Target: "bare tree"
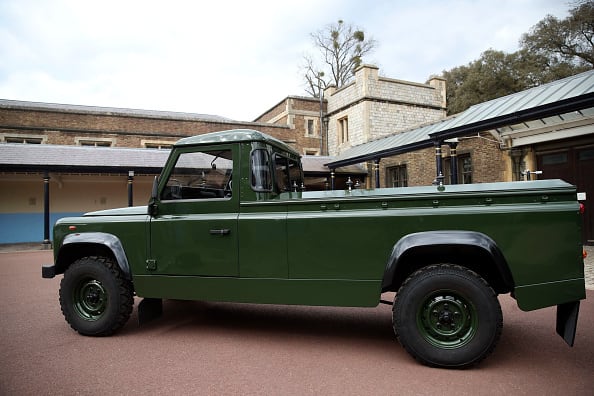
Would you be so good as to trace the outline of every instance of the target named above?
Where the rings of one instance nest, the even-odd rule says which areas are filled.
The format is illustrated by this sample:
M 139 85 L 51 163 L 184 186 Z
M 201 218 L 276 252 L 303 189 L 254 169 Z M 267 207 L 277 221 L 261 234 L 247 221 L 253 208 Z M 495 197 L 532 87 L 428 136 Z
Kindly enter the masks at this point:
M 314 44 L 319 53 L 319 58 L 315 58 L 309 54 L 304 55 L 304 78 L 306 86 L 306 92 L 315 97 L 319 97 L 320 91 L 333 84 L 338 88 L 348 83 L 353 77 L 355 69 L 361 65 L 363 56 L 372 52 L 377 42 L 371 38 L 366 39 L 364 31 L 349 24 L 345 24 L 341 19 L 336 24 L 331 24 L 311 35 Z

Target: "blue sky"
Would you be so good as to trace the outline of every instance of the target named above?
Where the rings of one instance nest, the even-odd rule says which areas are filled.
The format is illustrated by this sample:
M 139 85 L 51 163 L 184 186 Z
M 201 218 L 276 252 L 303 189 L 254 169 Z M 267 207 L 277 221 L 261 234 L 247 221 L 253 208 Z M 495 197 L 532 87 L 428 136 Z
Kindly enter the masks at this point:
M 29 101 L 213 114 L 239 120 L 251 121 L 288 95 L 305 95 L 300 69 L 305 53 L 314 51 L 310 34 L 339 19 L 363 29 L 379 43 L 375 51 L 364 62 L 378 65 L 382 76 L 423 83 L 429 76 L 473 61 L 489 48 L 510 52 L 517 50 L 519 37 L 548 14 L 563 18 L 567 16 L 572 2 L 561 0 L 399 0 L 340 1 L 336 0 L 264 1 L 158 1 L 107 0 L 92 2 L 76 0 L 0 0 L 0 98 Z

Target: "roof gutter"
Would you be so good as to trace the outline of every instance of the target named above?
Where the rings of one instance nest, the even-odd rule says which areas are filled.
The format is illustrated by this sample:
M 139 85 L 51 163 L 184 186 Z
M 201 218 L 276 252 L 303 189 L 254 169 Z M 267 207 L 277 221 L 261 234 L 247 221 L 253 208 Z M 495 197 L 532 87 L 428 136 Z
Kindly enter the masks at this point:
M 452 138 L 464 136 L 469 133 L 476 133 L 478 131 L 493 129 L 507 125 L 514 124 L 571 112 L 576 111 L 594 106 L 594 93 L 589 93 L 580 96 L 566 99 L 552 103 L 516 112 L 506 115 L 489 119 L 466 125 L 432 133 L 429 135 L 432 139 L 441 141 Z
M 433 140 L 423 140 L 415 143 L 387 149 L 350 158 L 336 161 L 325 164 L 328 168 L 332 169 L 374 160 L 392 156 L 429 147 L 433 147 Z
M 41 173 L 45 172 L 66 173 L 81 173 L 104 174 L 129 174 L 127 173 L 132 170 L 137 174 L 159 175 L 161 172 L 162 167 L 114 166 L 88 166 L 66 165 L 43 165 L 21 164 L 0 164 L 0 171 L 5 172 L 24 172 Z

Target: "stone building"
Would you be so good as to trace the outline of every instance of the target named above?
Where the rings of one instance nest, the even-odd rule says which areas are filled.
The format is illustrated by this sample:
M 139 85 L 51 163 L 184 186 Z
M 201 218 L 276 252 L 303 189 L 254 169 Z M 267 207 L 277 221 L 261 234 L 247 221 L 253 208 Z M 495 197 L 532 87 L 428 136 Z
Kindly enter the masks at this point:
M 325 155 L 327 151 L 322 138 L 323 134 L 323 117 L 325 116 L 327 103 L 316 98 L 295 96 L 288 96 L 258 117 L 253 121 L 256 123 L 262 123 L 282 126 L 294 132 L 291 141 L 284 141 L 293 145 L 303 155 L 309 156 L 318 155 Z
M 295 143 L 304 155 L 327 155 L 334 156 L 354 146 L 423 124 L 443 119 L 446 115 L 446 88 L 445 80 L 438 78 L 431 79 L 428 84 L 423 84 L 381 77 L 377 66 L 363 65 L 356 70 L 353 81 L 340 89 L 332 86 L 325 90 L 323 99 L 288 96 L 257 118 L 255 122 L 286 126 L 292 130 L 304 132 L 294 134 Z
M 353 82 L 339 89 L 330 86 L 325 92 L 328 105 L 326 117 L 328 121 L 328 138 L 329 155 L 334 156 L 354 146 L 358 145 L 420 125 L 443 119 L 446 115 L 446 88 L 445 80 L 438 78 L 431 79 L 428 84 L 423 84 L 381 77 L 377 67 L 369 65 L 363 65 L 356 70 Z
M 370 171 L 369 181 L 376 187 L 394 187 L 441 183 L 476 183 L 560 178 L 577 186 L 579 199 L 585 207 L 583 218 L 583 238 L 585 243 L 594 243 L 594 167 L 594 70 L 583 73 L 510 95 L 475 105 L 463 112 L 432 123 L 393 133 L 352 147 L 339 153 L 328 165 L 332 169 L 338 169 L 342 166 L 364 163 L 368 164 Z
M 331 86 L 325 90 L 323 100 L 293 96 L 286 97 L 254 121 L 286 126 L 297 131 L 305 131 L 305 135 L 296 134 L 296 145 L 300 147 L 304 155 L 324 155 L 335 156 L 353 147 L 396 133 L 405 131 L 420 124 L 434 122 L 446 117 L 446 87 L 445 80 L 438 78 L 431 79 L 428 84 L 422 84 L 383 77 L 379 76 L 379 69 L 372 65 L 362 65 L 356 70 L 353 81 L 340 89 Z M 432 181 L 432 171 L 421 175 L 415 175 L 415 181 L 422 185 L 427 180 Z M 344 188 L 347 178 L 334 175 L 334 188 Z M 355 176 L 361 184 L 370 179 L 360 174 Z M 422 163 L 418 163 L 419 170 L 423 171 L 425 167 Z M 372 171 L 374 165 L 370 164 L 367 173 Z

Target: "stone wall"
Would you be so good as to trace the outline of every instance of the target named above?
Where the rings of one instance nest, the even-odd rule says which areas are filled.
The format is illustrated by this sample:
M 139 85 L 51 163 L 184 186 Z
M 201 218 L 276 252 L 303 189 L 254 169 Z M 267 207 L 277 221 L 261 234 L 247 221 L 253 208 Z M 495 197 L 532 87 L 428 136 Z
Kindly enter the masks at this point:
M 404 131 L 420 125 L 436 121 L 445 117 L 445 81 L 438 78 L 432 79 L 429 84 L 421 84 L 399 80 L 379 77 L 377 66 L 363 65 L 356 72 L 354 81 L 338 90 L 332 86 L 324 92 L 328 101 L 328 135 L 330 155 L 336 155 L 349 148 L 388 135 Z M 344 119 L 348 120 L 348 140 L 344 142 L 341 133 L 341 126 Z

